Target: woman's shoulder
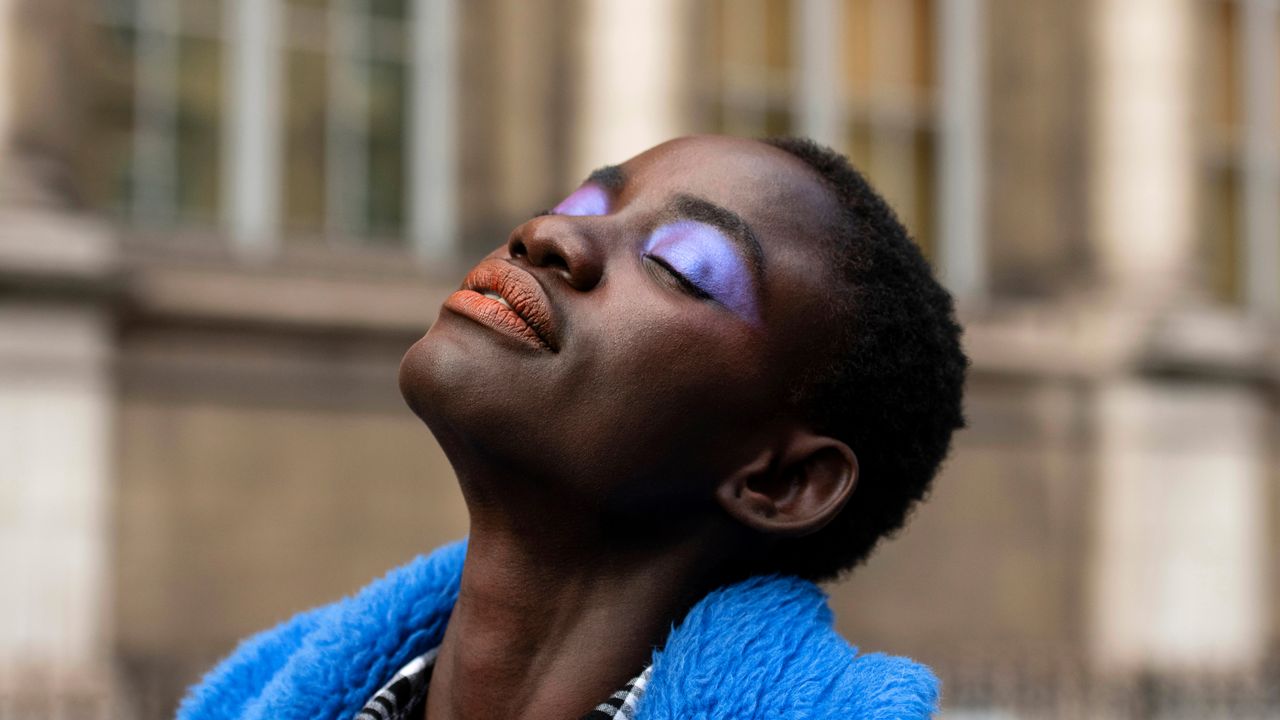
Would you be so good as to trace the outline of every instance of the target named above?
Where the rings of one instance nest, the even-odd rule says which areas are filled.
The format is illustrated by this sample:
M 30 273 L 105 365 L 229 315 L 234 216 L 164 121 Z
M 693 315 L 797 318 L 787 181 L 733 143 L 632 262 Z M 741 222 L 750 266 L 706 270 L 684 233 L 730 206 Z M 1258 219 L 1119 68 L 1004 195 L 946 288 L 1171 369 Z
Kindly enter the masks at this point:
M 813 583 L 789 576 L 762 576 L 713 592 L 696 605 L 681 624 L 672 631 L 664 648 L 654 654 L 653 679 L 637 720 L 699 716 L 709 717 L 928 718 L 937 710 L 938 682 L 931 669 L 911 659 L 878 653 L 862 654 L 836 631 L 825 593 Z

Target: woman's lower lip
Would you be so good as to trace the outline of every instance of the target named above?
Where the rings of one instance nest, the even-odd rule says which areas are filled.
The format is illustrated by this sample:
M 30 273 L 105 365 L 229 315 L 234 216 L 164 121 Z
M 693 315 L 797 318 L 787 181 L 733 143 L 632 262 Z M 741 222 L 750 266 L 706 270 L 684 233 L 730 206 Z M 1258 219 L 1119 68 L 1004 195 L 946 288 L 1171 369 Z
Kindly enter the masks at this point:
M 471 290 L 462 289 L 455 292 L 448 297 L 444 304 L 445 308 L 516 339 L 538 350 L 550 350 L 547 345 L 524 319 L 508 306 L 497 300 Z

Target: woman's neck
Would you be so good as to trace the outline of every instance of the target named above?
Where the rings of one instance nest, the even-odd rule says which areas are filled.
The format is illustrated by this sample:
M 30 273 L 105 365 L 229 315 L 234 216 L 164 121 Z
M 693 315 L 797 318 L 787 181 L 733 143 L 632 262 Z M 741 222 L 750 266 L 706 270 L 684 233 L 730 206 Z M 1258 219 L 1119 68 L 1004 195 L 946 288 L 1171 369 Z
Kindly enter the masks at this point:
M 702 523 L 703 532 L 675 540 L 656 532 L 651 538 L 630 537 L 576 516 L 541 507 L 537 513 L 474 512 L 459 595 L 441 646 L 428 695 L 426 717 L 432 720 L 508 717 L 560 720 L 582 716 L 647 666 L 653 649 L 663 643 L 671 627 L 700 597 L 720 583 L 724 565 L 706 549 L 726 546 L 709 536 L 719 523 Z

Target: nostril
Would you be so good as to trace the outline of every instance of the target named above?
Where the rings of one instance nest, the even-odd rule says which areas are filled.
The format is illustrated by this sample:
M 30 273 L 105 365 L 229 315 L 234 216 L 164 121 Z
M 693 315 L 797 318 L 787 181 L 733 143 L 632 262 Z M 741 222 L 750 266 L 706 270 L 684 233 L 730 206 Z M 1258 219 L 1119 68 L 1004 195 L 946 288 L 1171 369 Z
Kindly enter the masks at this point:
M 570 274 L 569 265 L 565 259 L 558 254 L 552 253 L 548 253 L 544 259 L 542 264 L 555 269 L 568 278 Z
M 575 289 L 586 290 L 594 286 L 599 280 L 602 271 L 601 262 L 592 241 L 578 226 L 564 223 L 557 215 L 540 217 L 516 229 L 508 239 L 506 250 L 508 257 L 523 264 L 553 272 Z
M 515 240 L 510 247 L 512 257 L 525 259 L 534 266 L 553 270 L 567 279 L 571 278 L 571 270 L 569 260 L 554 245 L 552 241 L 535 237 L 528 246 L 521 240 Z

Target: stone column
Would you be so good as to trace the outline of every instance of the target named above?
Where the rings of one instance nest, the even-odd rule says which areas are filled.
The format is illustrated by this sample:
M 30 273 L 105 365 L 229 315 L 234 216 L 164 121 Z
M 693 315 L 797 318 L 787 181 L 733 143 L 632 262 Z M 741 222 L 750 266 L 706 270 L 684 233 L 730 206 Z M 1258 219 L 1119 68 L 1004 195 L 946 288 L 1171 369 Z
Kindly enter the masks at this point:
M 80 66 L 86 22 L 82 14 L 87 5 L 76 0 L 0 0 L 0 522 L 0 675 L 0 716 L 15 708 L 22 717 L 107 717 L 111 710 L 109 537 L 112 424 L 115 412 L 112 366 L 114 341 L 109 296 L 117 258 L 111 234 L 79 212 L 74 168 L 85 91 Z
M 1247 387 L 1232 388 L 1217 383 L 1120 381 L 1102 390 L 1099 408 L 1100 468 L 1093 603 L 1093 646 L 1099 667 L 1107 671 L 1177 671 L 1224 672 L 1248 670 L 1263 659 L 1268 630 L 1264 578 L 1267 544 L 1265 402 Z
M 1120 304 L 1138 310 L 1151 310 L 1168 304 L 1173 294 L 1188 287 L 1185 281 L 1194 250 L 1196 173 L 1194 71 L 1194 7 L 1189 0 L 1095 0 L 1093 19 L 1091 153 L 1091 231 L 1103 281 Z
M 572 89 L 561 73 L 579 66 L 570 56 L 569 33 L 576 29 L 576 20 L 565 17 L 558 11 L 566 6 L 549 0 L 502 0 L 496 4 L 491 28 L 496 37 L 490 61 L 497 65 L 494 99 L 500 121 L 494 128 L 493 167 L 495 174 L 485 201 L 497 204 L 503 220 L 511 226 L 526 219 L 531 213 L 555 203 L 559 196 L 570 191 L 582 178 L 563 178 L 565 148 L 560 140 L 570 134 L 561 126 L 571 113 L 563 107 Z M 491 238 L 495 245 L 503 239 L 503 234 Z
M 1102 272 L 1108 344 L 1123 348 L 1109 378 L 1100 385 L 1097 413 L 1099 452 L 1091 619 L 1092 645 L 1099 668 L 1105 671 L 1229 672 L 1254 667 L 1264 652 L 1268 610 L 1262 577 L 1266 567 L 1266 405 L 1256 392 L 1231 380 L 1197 373 L 1173 379 L 1148 379 L 1139 372 L 1154 330 L 1186 305 L 1194 256 L 1197 154 L 1195 139 L 1195 4 L 1190 0 L 1096 0 L 1093 33 L 1091 156 L 1091 235 Z
M 606 163 L 616 163 L 686 130 L 683 76 L 688 24 L 685 16 L 695 5 L 674 0 L 589 0 L 584 6 L 578 134 L 571 171 L 579 177 Z

